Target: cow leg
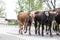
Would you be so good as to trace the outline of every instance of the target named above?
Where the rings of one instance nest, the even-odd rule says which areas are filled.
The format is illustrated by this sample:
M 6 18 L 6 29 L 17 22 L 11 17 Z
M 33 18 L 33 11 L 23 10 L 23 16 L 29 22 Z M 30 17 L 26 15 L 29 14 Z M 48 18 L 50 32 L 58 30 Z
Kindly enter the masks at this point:
M 57 23 L 55 21 L 53 24 L 53 30 L 56 31 L 57 31 L 57 27 L 56 29 Z
M 42 36 L 44 36 L 44 32 L 43 34 L 44 28 L 44 24 L 42 24 Z
M 29 26 L 29 35 L 31 35 L 31 26 Z
M 50 23 L 49 27 L 50 33 L 51 38 L 52 36 L 51 27 L 51 23 Z
M 49 30 L 47 24 L 46 26 L 46 33 L 47 35 Z
M 31 28 L 32 20 L 31 18 L 28 22 L 29 30 L 29 35 L 31 35 Z
M 25 23 L 25 32 L 23 33 L 27 33 L 27 23 Z
M 35 24 L 35 34 L 37 34 L 37 23 L 36 20 L 34 26 Z
M 47 31 L 47 24 L 46 26 L 46 33 Z
M 39 24 L 38 31 L 38 35 L 40 35 L 40 22 Z
M 57 27 L 59 26 L 55 25 L 56 35 L 58 35 L 57 31 Z
M 21 32 L 20 29 L 21 31 L 20 25 L 20 21 L 18 21 L 19 29 L 19 35 Z
M 23 34 L 23 26 L 21 26 L 21 34 Z
M 25 33 L 27 33 L 27 28 L 26 26 L 24 34 Z
M 27 31 L 27 27 L 25 23 L 24 28 L 24 33 L 28 32 Z
M 56 22 L 54 21 L 52 23 L 53 29 L 55 32 L 55 26 Z
M 37 34 L 37 27 L 35 27 L 35 34 Z
M 19 34 L 22 34 L 22 28 L 21 30 L 22 27 L 19 22 Z
M 58 25 L 58 29 L 57 27 L 58 34 L 59 36 L 59 23 Z
M 23 27 L 21 26 L 19 26 L 19 34 L 23 34 Z
M 19 35 L 21 32 L 20 30 L 21 30 L 19 26 Z
M 28 23 L 28 21 L 26 21 L 25 24 L 25 32 L 23 33 L 27 33 Z
M 57 30 L 56 28 L 56 34 L 59 35 L 59 24 L 57 24 L 56 26 Z
M 22 33 L 23 29 L 23 25 L 21 21 L 18 21 L 19 29 L 19 34 L 23 34 L 23 31 Z
M 60 26 L 59 28 L 59 34 L 60 32 Z

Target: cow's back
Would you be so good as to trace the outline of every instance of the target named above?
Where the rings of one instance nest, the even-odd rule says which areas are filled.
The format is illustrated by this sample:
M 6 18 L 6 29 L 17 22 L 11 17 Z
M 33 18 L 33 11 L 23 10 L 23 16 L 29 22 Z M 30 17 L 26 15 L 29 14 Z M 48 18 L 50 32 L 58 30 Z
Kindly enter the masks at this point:
M 18 14 L 17 19 L 22 22 L 24 22 L 27 17 L 29 14 L 29 12 L 22 12 Z

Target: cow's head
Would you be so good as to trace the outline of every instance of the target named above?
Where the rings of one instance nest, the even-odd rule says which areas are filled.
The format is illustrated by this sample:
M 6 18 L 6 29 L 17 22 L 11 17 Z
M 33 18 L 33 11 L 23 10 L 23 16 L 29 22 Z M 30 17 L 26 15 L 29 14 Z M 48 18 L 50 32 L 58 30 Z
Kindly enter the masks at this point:
M 49 15 L 51 19 L 51 20 L 55 20 L 55 16 L 56 17 L 58 13 L 55 11 L 48 11 Z
M 54 17 L 55 16 L 59 14 L 54 10 L 49 10 L 49 12 L 51 15 L 52 13 Z

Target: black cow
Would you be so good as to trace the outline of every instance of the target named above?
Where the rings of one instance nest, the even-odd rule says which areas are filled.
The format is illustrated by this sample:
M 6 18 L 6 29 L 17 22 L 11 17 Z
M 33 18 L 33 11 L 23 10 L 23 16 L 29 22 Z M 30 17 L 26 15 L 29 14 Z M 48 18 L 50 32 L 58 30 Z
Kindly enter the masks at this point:
M 56 23 L 55 24 L 55 30 L 57 34 L 58 36 L 60 31 L 59 29 L 60 19 L 60 14 L 58 14 L 55 18 Z
M 50 11 L 52 11 L 54 10 L 56 12 L 55 21 L 57 21 L 53 24 L 55 24 L 55 28 L 53 25 L 54 32 L 55 30 L 58 36 L 60 31 L 59 29 L 60 19 L 60 8 L 56 8 Z
M 52 36 L 51 27 L 52 22 L 54 18 L 54 14 L 49 12 L 50 11 L 37 11 L 36 13 L 35 11 L 35 16 L 34 20 L 35 24 L 35 34 L 37 34 L 37 31 L 39 36 L 40 34 L 40 24 L 42 24 L 42 36 L 44 36 L 44 32 L 43 34 L 44 29 L 44 25 L 48 25 L 49 27 L 50 32 L 50 36 Z M 37 24 L 39 21 L 39 26 L 37 26 Z M 48 15 L 45 14 L 48 13 Z M 38 27 L 38 30 L 37 29 Z

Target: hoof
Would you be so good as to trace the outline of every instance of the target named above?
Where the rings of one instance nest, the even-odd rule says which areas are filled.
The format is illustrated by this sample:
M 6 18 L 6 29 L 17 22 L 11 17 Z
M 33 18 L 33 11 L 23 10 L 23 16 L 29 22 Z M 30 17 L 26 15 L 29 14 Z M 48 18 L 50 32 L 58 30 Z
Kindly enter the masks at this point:
M 23 32 L 26 33 L 27 33 L 27 31 Z
M 37 35 L 36 33 L 35 35 Z
M 35 33 L 36 35 L 38 34 L 36 33 Z
M 59 33 L 55 34 L 58 35 L 59 35 Z
M 42 36 L 44 36 L 43 34 Z
M 50 37 L 53 37 L 52 33 L 51 35 L 50 33 Z
M 19 33 L 18 35 L 23 35 L 23 33 Z
M 47 35 L 49 34 L 47 33 L 46 33 Z
M 23 32 L 19 32 L 19 34 L 23 35 Z
M 37 34 L 40 35 L 40 33 Z

